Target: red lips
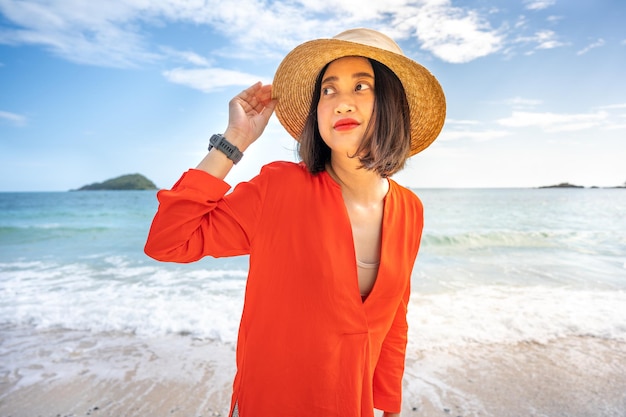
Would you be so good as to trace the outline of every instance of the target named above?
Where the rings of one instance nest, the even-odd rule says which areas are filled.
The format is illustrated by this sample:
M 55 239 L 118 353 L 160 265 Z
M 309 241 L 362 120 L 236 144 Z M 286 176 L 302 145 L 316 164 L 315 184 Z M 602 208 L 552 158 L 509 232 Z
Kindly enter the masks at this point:
M 348 130 L 358 127 L 360 123 L 354 119 L 350 118 L 345 118 L 338 120 L 333 126 L 334 129 L 339 131 Z

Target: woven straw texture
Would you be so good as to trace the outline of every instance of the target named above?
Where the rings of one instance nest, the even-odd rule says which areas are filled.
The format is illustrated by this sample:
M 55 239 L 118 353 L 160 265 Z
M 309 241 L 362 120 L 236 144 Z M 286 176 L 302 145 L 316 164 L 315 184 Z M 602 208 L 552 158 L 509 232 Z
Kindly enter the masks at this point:
M 409 157 L 425 149 L 436 139 L 442 128 L 445 120 L 446 106 L 444 93 L 438 81 L 426 68 L 403 55 L 360 43 L 332 38 L 310 41 L 302 44 L 290 52 L 279 65 L 273 81 L 273 96 L 278 100 L 276 114 L 280 122 L 292 137 L 298 140 L 303 130 L 312 98 L 314 84 L 319 73 L 326 64 L 338 58 L 349 56 L 361 56 L 373 59 L 385 65 L 395 73 L 403 84 L 409 105 L 411 125 L 411 148 Z M 397 50 L 401 52 L 395 43 L 391 41 Z M 391 49 L 388 44 L 382 47 Z

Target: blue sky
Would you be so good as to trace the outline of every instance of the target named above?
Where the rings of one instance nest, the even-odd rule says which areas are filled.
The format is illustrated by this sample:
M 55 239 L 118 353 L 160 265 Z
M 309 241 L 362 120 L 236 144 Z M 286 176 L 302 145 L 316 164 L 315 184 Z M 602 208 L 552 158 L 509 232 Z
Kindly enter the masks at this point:
M 444 130 L 432 146 L 409 160 L 408 167 L 394 178 L 403 185 L 414 187 L 528 187 L 567 182 L 588 186 L 616 186 L 626 182 L 626 2 L 619 0 L 429 0 L 343 1 L 303 0 L 281 1 L 84 0 L 28 1 L 0 0 L 0 191 L 40 191 L 67 190 L 127 173 L 141 172 L 161 187 L 170 187 L 184 170 L 195 166 L 204 155 L 210 134 L 225 131 L 229 98 L 256 81 L 271 82 L 276 67 L 288 50 L 307 40 L 334 35 L 351 27 L 368 27 L 380 30 L 395 38 L 407 55 L 426 66 L 440 80 L 447 97 L 448 111 Z M 252 145 L 228 178 L 231 184 L 253 177 L 264 163 L 277 159 L 295 160 L 295 144 L 273 116 L 262 138 Z

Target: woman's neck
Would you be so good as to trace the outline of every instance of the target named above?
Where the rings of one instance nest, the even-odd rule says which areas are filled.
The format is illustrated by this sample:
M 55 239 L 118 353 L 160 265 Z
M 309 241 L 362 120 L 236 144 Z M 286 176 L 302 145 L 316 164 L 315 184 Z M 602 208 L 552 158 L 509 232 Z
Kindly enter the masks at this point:
M 383 178 L 376 172 L 363 168 L 359 168 L 360 163 L 358 158 L 347 158 L 343 160 L 332 157 L 326 168 L 330 176 L 341 186 L 343 194 L 351 200 L 362 204 L 375 203 L 381 202 L 387 194 L 389 187 L 389 183 L 387 179 Z

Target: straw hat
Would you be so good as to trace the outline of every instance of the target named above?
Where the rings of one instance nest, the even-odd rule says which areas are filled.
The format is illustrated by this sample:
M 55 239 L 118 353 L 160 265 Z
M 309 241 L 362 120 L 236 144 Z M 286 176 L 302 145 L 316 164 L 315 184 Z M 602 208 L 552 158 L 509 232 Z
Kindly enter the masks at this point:
M 446 109 L 445 98 L 442 88 L 433 75 L 423 66 L 405 56 L 399 46 L 387 36 L 374 30 L 360 28 L 346 31 L 330 39 L 320 39 L 307 42 L 298 46 L 285 57 L 277 69 L 273 83 L 273 95 L 278 101 L 275 112 L 280 122 L 291 135 L 298 141 L 304 128 L 305 121 L 309 112 L 315 83 L 318 75 L 325 65 L 338 58 L 349 56 L 360 56 L 373 59 L 385 65 L 395 73 L 404 87 L 410 109 L 411 143 L 410 156 L 422 151 L 434 141 L 443 127 Z

